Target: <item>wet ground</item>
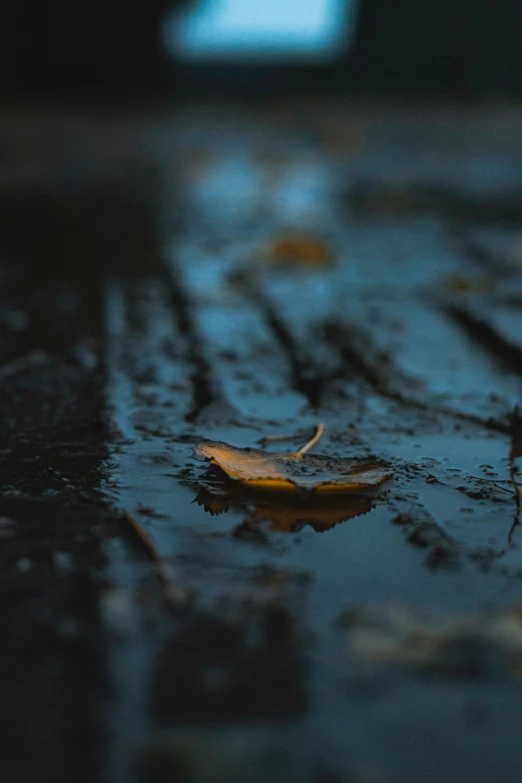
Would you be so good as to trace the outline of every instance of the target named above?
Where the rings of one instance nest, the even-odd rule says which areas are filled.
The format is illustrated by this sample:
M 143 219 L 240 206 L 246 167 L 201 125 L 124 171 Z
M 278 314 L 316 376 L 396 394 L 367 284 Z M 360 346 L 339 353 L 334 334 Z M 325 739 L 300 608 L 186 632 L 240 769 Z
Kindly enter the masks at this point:
M 522 116 L 516 108 L 395 108 L 297 100 L 263 107 L 193 105 L 135 115 L 4 112 L 2 124 L 1 197 L 0 413 L 2 478 L 0 496 L 0 667 L 2 766 L 5 780 L 94 781 L 121 783 L 284 781 L 322 782 L 519 781 L 522 704 L 522 535 L 518 473 L 522 451 L 522 419 L 517 410 L 522 384 Z M 192 454 L 203 439 L 274 451 L 296 451 L 321 421 L 326 431 L 312 453 L 338 459 L 374 458 L 388 465 L 394 479 L 373 491 L 325 496 L 264 492 L 236 483 Z M 289 442 L 264 442 L 264 437 L 291 433 Z

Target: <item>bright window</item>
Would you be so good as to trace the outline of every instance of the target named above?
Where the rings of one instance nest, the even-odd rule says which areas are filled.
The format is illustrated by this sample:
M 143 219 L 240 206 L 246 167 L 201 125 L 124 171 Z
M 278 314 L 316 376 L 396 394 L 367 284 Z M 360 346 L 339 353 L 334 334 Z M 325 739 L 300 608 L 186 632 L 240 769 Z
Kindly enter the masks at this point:
M 293 60 L 302 61 L 335 59 L 350 43 L 350 33 L 353 28 L 357 0 L 207 0 L 181 13 L 174 12 L 168 16 L 163 30 L 167 50 L 178 58 L 195 61 L 236 59 L 247 60 Z

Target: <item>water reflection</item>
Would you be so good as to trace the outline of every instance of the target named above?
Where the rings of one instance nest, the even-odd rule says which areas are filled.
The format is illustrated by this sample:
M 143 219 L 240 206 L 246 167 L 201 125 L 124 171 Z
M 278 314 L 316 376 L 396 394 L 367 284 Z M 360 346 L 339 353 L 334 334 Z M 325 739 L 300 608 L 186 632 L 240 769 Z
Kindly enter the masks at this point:
M 367 513 L 372 509 L 372 497 L 365 495 L 354 495 L 339 497 L 304 497 L 265 492 L 261 494 L 250 492 L 243 488 L 239 489 L 232 485 L 228 485 L 221 491 L 201 488 L 196 496 L 194 501 L 212 515 L 218 515 L 228 512 L 230 508 L 239 508 L 247 511 L 250 523 L 260 527 L 268 521 L 270 530 L 286 533 L 296 533 L 308 526 L 317 532 L 325 532 L 340 523 Z

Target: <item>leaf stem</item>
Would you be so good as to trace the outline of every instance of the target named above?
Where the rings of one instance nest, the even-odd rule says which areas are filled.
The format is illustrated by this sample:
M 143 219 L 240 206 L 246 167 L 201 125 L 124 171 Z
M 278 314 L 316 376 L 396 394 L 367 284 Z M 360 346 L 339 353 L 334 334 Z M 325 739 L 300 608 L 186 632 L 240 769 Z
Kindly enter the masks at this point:
M 304 445 L 293 454 L 296 456 L 303 456 L 307 452 L 319 441 L 323 434 L 325 428 L 323 423 L 320 423 L 315 426 L 315 431 L 313 437 Z

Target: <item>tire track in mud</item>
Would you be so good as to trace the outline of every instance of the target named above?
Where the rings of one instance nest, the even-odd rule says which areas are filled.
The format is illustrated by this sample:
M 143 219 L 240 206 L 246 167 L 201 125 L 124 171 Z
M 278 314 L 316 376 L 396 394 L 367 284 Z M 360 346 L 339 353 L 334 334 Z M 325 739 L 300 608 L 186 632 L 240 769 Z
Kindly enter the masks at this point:
M 511 425 L 509 421 L 504 421 L 493 418 L 484 418 L 474 414 L 456 410 L 442 406 L 433 401 L 416 398 L 402 387 L 412 384 L 394 364 L 393 359 L 389 353 L 376 349 L 369 334 L 363 331 L 360 326 L 349 325 L 344 319 L 343 323 L 328 321 L 322 325 L 323 333 L 330 345 L 336 344 L 340 359 L 338 373 L 341 378 L 358 378 L 376 394 L 397 403 L 403 407 L 460 420 L 508 436 L 511 432 Z M 385 371 L 379 370 L 378 367 L 386 367 Z
M 489 323 L 471 310 L 457 305 L 451 305 L 444 310 L 447 314 L 476 344 L 499 364 L 501 369 L 509 372 L 522 378 L 522 349 L 508 340 Z
M 206 408 L 217 402 L 223 403 L 223 394 L 217 390 L 217 385 L 209 362 L 205 354 L 201 336 L 197 327 L 193 311 L 193 307 L 188 294 L 182 283 L 182 278 L 175 261 L 171 257 L 170 261 L 161 261 L 162 276 L 169 294 L 172 312 L 180 333 L 184 336 L 187 342 L 186 360 L 192 367 L 190 378 L 192 389 L 192 406 L 185 416 L 185 421 L 189 423 L 194 422 Z
M 299 342 L 278 312 L 276 308 L 259 285 L 252 280 L 243 277 L 240 281 L 236 283 L 251 306 L 259 310 L 268 328 L 279 345 L 289 365 L 293 389 L 304 396 L 313 410 L 320 407 L 328 379 L 317 365 L 309 354 Z
M 374 345 L 369 333 L 359 327 L 344 320 L 327 320 L 319 323 L 311 330 L 315 335 L 315 352 L 320 355 L 323 348 L 331 353 L 333 345 L 337 351 L 339 358 L 338 366 L 327 372 L 314 360 L 310 353 L 294 334 L 276 308 L 258 286 L 247 281 L 240 284 L 253 305 L 259 308 L 276 339 L 284 350 L 292 370 L 293 387 L 305 396 L 312 408 L 319 408 L 326 395 L 331 389 L 331 382 L 337 379 L 358 381 L 378 395 L 386 398 L 404 407 L 463 421 L 497 433 L 508 435 L 512 432 L 510 422 L 491 417 L 487 418 L 442 406 L 433 401 L 415 398 L 405 389 L 413 384 L 399 369 L 388 352 L 379 350 Z

